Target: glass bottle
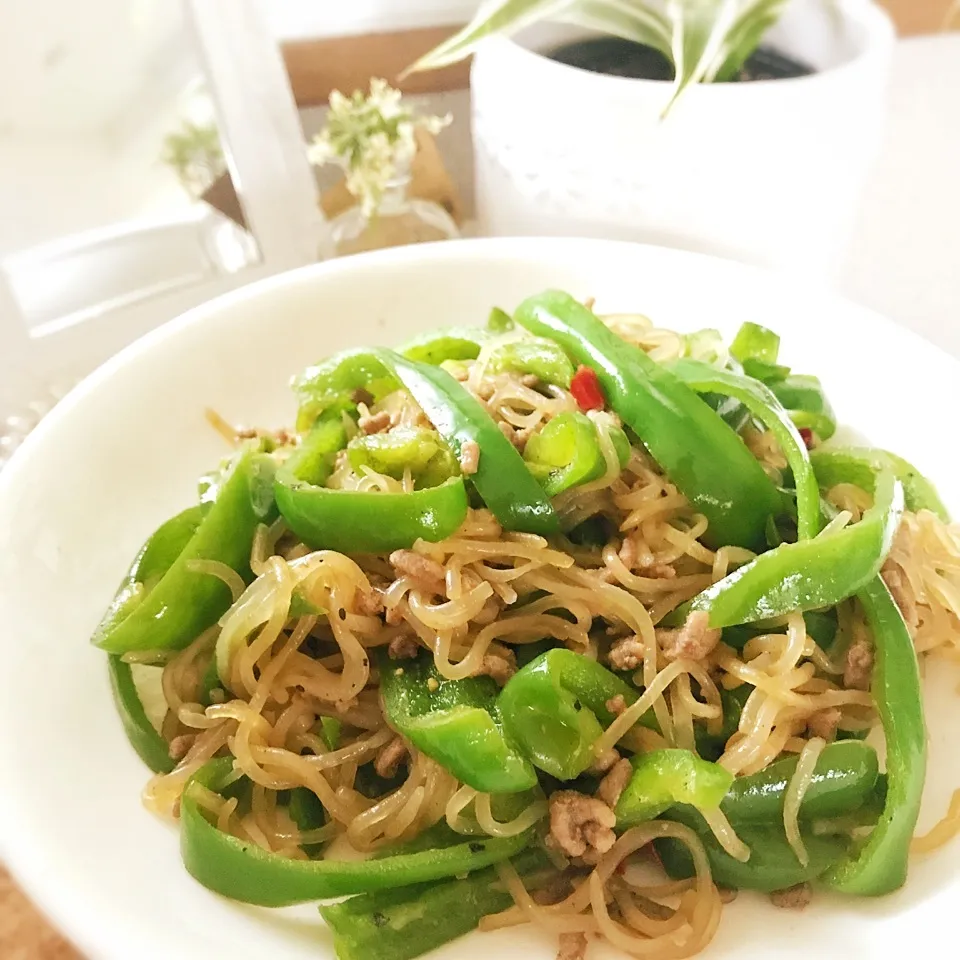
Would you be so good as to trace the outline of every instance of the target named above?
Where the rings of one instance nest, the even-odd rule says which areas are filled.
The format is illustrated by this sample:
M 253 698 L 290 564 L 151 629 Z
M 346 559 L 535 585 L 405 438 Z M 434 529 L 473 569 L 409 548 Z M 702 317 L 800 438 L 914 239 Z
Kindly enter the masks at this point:
M 339 256 L 416 243 L 459 238 L 459 230 L 450 215 L 439 205 L 431 201 L 409 197 L 411 178 L 408 172 L 389 182 L 376 211 L 368 217 L 359 204 L 346 210 L 334 219 L 331 225 L 335 254 Z

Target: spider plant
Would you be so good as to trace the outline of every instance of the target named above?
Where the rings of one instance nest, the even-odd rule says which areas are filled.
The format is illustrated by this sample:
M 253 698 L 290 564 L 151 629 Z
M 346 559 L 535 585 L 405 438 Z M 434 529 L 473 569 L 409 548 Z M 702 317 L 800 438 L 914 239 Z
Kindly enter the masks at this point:
M 546 20 L 570 24 L 644 44 L 661 52 L 674 65 L 675 77 L 665 113 L 692 83 L 730 80 L 735 78 L 766 32 L 778 19 L 789 0 L 486 0 L 468 25 L 416 62 L 410 70 L 425 70 L 443 67 L 469 56 L 483 39 L 496 35 L 510 35 L 535 23 Z

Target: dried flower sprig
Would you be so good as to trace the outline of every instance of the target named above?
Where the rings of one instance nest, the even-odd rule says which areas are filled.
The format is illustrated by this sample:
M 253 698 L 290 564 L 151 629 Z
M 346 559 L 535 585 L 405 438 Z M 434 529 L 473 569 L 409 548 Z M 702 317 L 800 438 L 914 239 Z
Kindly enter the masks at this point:
M 309 147 L 309 160 L 318 166 L 332 161 L 338 163 L 346 170 L 346 187 L 358 200 L 365 215 L 369 217 L 375 214 L 389 185 L 406 171 L 416 152 L 415 130 L 422 129 L 436 135 L 452 121 L 450 117 L 418 116 L 403 102 L 401 93 L 381 78 L 373 78 L 368 96 L 358 89 L 348 98 L 338 91 L 332 91 L 326 126 Z

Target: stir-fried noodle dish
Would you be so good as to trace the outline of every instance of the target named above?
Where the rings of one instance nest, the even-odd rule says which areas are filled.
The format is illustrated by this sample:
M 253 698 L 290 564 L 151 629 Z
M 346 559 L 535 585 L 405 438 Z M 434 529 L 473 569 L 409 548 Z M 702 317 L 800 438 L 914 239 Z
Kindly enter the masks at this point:
M 397 348 L 356 348 L 325 359 L 295 378 L 297 421 L 290 430 L 240 429 L 207 412 L 232 449 L 218 468 L 200 480 L 198 501 L 160 527 L 141 550 L 93 639 L 107 654 L 117 706 L 132 745 L 155 773 L 143 792 L 147 808 L 179 823 L 184 866 L 200 883 L 229 898 L 268 907 L 317 902 L 340 960 L 407 960 L 467 933 L 529 923 L 542 927 L 563 960 L 581 960 L 596 937 L 644 959 L 692 957 L 712 941 L 725 905 L 741 891 L 762 891 L 779 907 L 798 907 L 833 892 L 876 897 L 906 881 L 909 858 L 941 845 L 960 829 L 958 802 L 930 834 L 914 836 L 926 768 L 926 735 L 919 672 L 925 657 L 960 655 L 960 539 L 931 483 L 891 451 L 836 445 L 834 414 L 817 378 L 782 365 L 777 334 L 748 322 L 728 346 L 714 330 L 678 335 L 635 315 L 599 316 L 572 296 L 554 291 L 531 297 L 510 314 L 495 308 L 486 327 L 440 329 Z

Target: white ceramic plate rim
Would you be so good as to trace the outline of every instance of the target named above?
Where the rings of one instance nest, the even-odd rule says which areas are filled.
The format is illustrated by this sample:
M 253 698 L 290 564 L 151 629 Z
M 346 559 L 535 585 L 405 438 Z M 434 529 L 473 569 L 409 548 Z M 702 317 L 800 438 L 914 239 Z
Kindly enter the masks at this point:
M 486 262 L 510 258 L 542 265 L 552 259 L 574 262 L 575 254 L 596 259 L 623 257 L 627 249 L 641 261 L 668 266 L 683 273 L 728 276 L 744 287 L 769 289 L 772 297 L 803 289 L 802 297 L 844 317 L 843 325 L 857 329 L 874 343 L 874 353 L 866 349 L 866 357 L 909 358 L 925 367 L 931 380 L 946 384 L 944 398 L 957 400 L 960 365 L 930 344 L 877 314 L 845 301 L 790 274 L 777 274 L 697 254 L 603 241 L 522 239 L 465 241 L 432 247 L 406 248 L 323 264 L 265 280 L 192 310 L 136 342 L 102 366 L 65 399 L 29 439 L 0 476 L 0 505 L 40 458 L 44 448 L 73 417 L 75 409 L 90 395 L 110 388 L 110 380 L 120 370 L 186 330 L 229 312 L 234 306 L 252 298 L 268 297 L 272 292 L 297 283 L 322 284 L 326 278 L 341 274 L 362 274 L 388 266 L 475 260 L 480 271 Z M 7 784 L 0 791 L 0 838 L 6 863 L 28 892 L 52 918 L 91 957 L 128 958 L 130 944 L 139 943 L 136 924 L 112 912 L 92 894 L 97 884 L 92 877 L 90 890 L 80 890 L 59 880 L 57 851 L 44 843 L 44 824 L 31 818 L 29 788 Z M 960 487 L 945 488 L 949 500 L 957 504 Z M 917 938 L 897 935 L 892 940 L 915 944 Z M 868 904 L 862 908 L 876 917 L 885 915 Z M 6 745 L 0 736 L 0 761 Z M 916 448 L 903 452 L 916 457 Z M 152 954 L 145 944 L 141 955 Z

